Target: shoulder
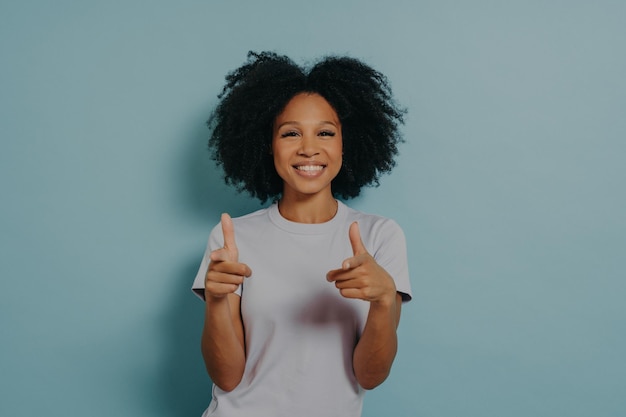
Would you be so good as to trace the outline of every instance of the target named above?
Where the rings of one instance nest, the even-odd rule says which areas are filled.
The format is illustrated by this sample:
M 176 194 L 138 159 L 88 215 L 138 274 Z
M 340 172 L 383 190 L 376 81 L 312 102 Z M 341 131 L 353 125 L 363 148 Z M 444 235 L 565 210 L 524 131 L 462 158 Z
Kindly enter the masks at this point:
M 349 207 L 344 204 L 347 214 L 345 218 L 347 226 L 356 221 L 359 225 L 359 229 L 364 242 L 369 241 L 371 246 L 376 247 L 389 244 L 391 242 L 395 242 L 401 246 L 405 246 L 405 238 L 403 230 L 395 220 L 378 214 L 365 213 Z
M 397 233 L 404 234 L 400 226 L 395 220 L 381 215 L 362 212 L 352 208 L 344 204 L 347 213 L 346 218 L 346 222 L 350 224 L 355 221 L 359 223 L 359 227 L 361 231 L 365 230 L 374 233 Z
M 246 226 L 250 225 L 254 226 L 268 221 L 269 217 L 268 216 L 272 206 L 270 206 L 255 211 L 232 219 L 235 226 Z
M 271 207 L 271 206 L 244 215 L 232 218 L 236 239 L 240 238 L 246 234 L 254 231 L 258 232 L 261 225 L 269 223 L 269 218 L 268 213 Z M 218 222 L 211 231 L 209 241 L 216 247 L 221 247 L 223 244 L 223 236 L 221 222 Z

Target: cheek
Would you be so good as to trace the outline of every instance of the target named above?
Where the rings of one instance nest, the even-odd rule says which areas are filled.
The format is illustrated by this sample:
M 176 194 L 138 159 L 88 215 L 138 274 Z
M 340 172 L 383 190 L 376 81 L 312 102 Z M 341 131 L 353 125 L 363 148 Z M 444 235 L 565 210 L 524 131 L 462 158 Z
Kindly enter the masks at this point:
M 280 170 L 280 159 L 274 151 L 272 155 L 273 157 L 273 162 L 275 170 L 279 172 Z

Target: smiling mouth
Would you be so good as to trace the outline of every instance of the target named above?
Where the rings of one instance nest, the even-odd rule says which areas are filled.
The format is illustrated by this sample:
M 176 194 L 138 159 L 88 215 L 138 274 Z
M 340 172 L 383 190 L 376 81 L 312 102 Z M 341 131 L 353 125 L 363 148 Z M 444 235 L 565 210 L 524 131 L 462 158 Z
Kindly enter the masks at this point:
M 301 165 L 299 166 L 295 166 L 296 169 L 300 171 L 311 172 L 316 172 L 321 171 L 326 167 L 323 165 Z

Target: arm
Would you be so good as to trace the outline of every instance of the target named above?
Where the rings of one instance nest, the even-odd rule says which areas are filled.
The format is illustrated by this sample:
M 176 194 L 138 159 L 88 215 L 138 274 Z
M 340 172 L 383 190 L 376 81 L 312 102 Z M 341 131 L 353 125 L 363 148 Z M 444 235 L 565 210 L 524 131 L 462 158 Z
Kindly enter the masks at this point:
M 401 308 L 401 296 L 397 292 L 393 278 L 385 271 L 367 251 L 361 240 L 359 228 L 357 223 L 353 223 L 350 227 L 349 234 L 354 256 L 344 261 L 341 269 L 330 271 L 327 276 L 328 281 L 334 281 L 342 296 L 349 298 L 356 298 L 371 302 L 364 330 L 353 354 L 353 366 L 356 378 L 360 385 L 366 389 L 372 389 L 381 384 L 388 376 L 397 351 L 397 339 L 396 330 L 399 323 Z
M 245 364 L 244 330 L 240 313 L 240 297 L 235 294 L 230 294 L 224 297 L 211 299 L 208 295 L 205 310 L 205 318 L 201 342 L 201 349 L 207 371 L 212 381 L 219 387 L 225 391 L 230 391 L 238 385 L 243 375 Z
M 222 215 L 222 227 L 224 235 L 224 247 L 211 252 L 209 265 L 205 280 L 205 318 L 201 343 L 201 348 L 207 371 L 212 380 L 217 386 L 226 391 L 230 391 L 238 385 L 242 378 L 245 366 L 245 352 L 244 329 L 240 311 L 240 296 L 234 293 L 245 277 L 250 276 L 251 272 L 248 266 L 238 262 L 238 252 L 234 237 L 234 229 L 232 221 L 228 215 Z
M 370 307 L 364 330 L 353 354 L 353 365 L 356 378 L 360 385 L 366 389 L 372 389 L 381 384 L 388 376 L 397 351 L 397 337 L 396 330 L 400 319 L 401 297 L 397 292 L 391 303 L 370 302 Z

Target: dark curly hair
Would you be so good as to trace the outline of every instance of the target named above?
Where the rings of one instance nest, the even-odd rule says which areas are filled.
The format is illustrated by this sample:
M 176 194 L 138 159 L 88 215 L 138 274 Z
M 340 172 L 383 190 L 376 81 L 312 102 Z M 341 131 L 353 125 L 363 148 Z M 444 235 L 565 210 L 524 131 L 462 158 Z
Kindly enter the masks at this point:
M 246 191 L 263 202 L 277 198 L 283 190 L 283 182 L 276 172 L 270 151 L 274 121 L 293 97 L 300 93 L 316 93 L 323 97 L 335 110 L 341 123 L 344 155 L 341 170 L 332 182 L 331 189 L 334 194 L 345 199 L 356 197 L 364 185 L 379 185 L 379 175 L 390 171 L 395 165 L 394 159 L 398 152 L 397 143 L 404 141 L 399 131 L 399 125 L 404 123 L 403 117 L 406 111 L 398 106 L 393 99 L 391 89 L 385 76 L 358 60 L 347 57 L 327 57 L 319 61 L 308 71 L 300 67 L 287 57 L 270 52 L 249 52 L 247 63 L 226 75 L 226 85 L 218 97 L 220 101 L 207 123 L 212 132 L 209 143 L 213 158 L 224 170 L 226 183 L 234 186 L 240 191 Z

